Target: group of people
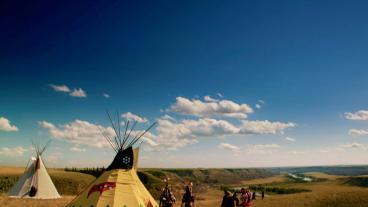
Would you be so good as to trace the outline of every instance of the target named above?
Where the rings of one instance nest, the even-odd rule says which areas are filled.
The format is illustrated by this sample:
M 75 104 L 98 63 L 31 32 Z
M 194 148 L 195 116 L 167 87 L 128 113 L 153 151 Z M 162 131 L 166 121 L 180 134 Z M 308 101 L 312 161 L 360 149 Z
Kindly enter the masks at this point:
M 256 200 L 256 194 L 255 192 L 251 192 L 249 189 L 241 188 L 240 193 L 240 199 L 237 198 L 237 194 L 236 193 L 232 194 L 231 192 L 226 190 L 224 193 L 223 200 L 222 199 L 221 207 L 251 207 L 252 205 L 252 200 Z M 174 207 L 176 202 L 176 199 L 174 195 L 170 189 L 167 181 L 165 186 L 162 190 L 160 198 L 160 202 L 159 206 L 162 207 Z M 182 198 L 181 207 L 195 207 L 195 197 L 193 193 L 193 183 L 191 182 L 185 187 L 185 191 Z M 264 198 L 264 191 L 262 191 L 262 201 Z
M 256 198 L 256 193 L 254 192 L 250 192 L 249 189 L 241 188 L 240 192 L 241 193 L 240 198 L 241 199 L 238 199 L 236 193 L 233 194 L 229 191 L 225 190 L 223 199 L 221 205 L 221 207 L 248 207 L 252 206 L 252 200 L 255 200 Z M 262 191 L 262 201 L 264 198 L 264 191 Z
M 171 207 L 175 206 L 176 200 L 175 196 L 174 195 L 170 190 L 168 182 L 166 182 L 166 186 L 163 189 L 160 197 L 160 201 L 159 206 L 162 207 Z M 182 200 L 181 206 L 184 207 L 195 207 L 195 198 L 193 192 L 193 183 L 191 182 L 185 187 L 185 191 L 183 195 Z

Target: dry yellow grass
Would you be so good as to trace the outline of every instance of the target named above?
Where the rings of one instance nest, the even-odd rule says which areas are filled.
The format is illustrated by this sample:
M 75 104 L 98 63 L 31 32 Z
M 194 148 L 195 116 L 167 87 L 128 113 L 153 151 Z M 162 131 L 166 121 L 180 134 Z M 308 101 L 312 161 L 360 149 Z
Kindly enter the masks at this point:
M 325 207 L 329 206 L 338 207 L 360 207 L 367 206 L 368 200 L 368 189 L 358 187 L 348 186 L 341 185 L 335 182 L 324 182 L 322 183 L 318 183 L 300 184 L 290 185 L 290 187 L 302 188 L 311 189 L 312 192 L 303 193 L 286 195 L 279 195 L 267 197 L 265 200 L 256 200 L 255 206 L 260 207 L 272 207 L 276 206 L 289 207 L 307 207 L 305 206 L 314 207 Z
M 368 202 L 368 189 L 357 187 L 345 186 L 332 182 L 326 182 L 328 183 L 310 184 L 302 184 L 290 185 L 290 187 L 301 187 L 311 189 L 313 192 L 285 195 L 278 195 L 266 197 L 263 201 L 258 198 L 253 204 L 254 207 L 366 207 Z M 48 206 L 57 207 L 63 207 L 72 200 L 75 196 L 65 196 L 61 199 L 51 200 L 13 199 L 15 198 L 9 198 L 5 196 L 0 196 L 0 206 L 5 207 L 21 206 L 36 207 L 44 207 Z M 220 206 L 223 194 L 221 190 L 212 189 L 205 193 L 197 195 L 197 207 L 211 207 Z
M 221 200 L 223 196 L 223 192 L 219 190 L 213 189 L 211 189 L 204 193 L 196 195 L 197 199 L 196 204 L 197 207 L 208 207 L 221 206 Z
M 327 178 L 328 180 L 324 182 L 308 183 L 288 183 L 284 181 L 288 180 L 282 175 L 268 178 L 250 180 L 242 182 L 243 185 L 270 184 L 277 186 L 308 189 L 313 190 L 311 192 L 283 195 L 276 195 L 268 196 L 263 200 L 257 199 L 254 203 L 254 207 L 339 207 L 368 207 L 368 188 L 364 188 L 352 186 L 343 185 L 336 179 L 344 176 L 335 176 L 317 172 L 307 173 L 308 175 L 320 178 Z M 0 195 L 0 206 L 3 207 L 24 206 L 33 207 L 44 207 L 48 206 L 57 207 L 63 207 L 72 200 L 75 196 L 63 196 L 63 198 L 54 200 L 44 200 L 22 199 L 9 198 L 5 195 Z M 197 199 L 197 207 L 211 207 L 220 206 L 223 194 L 223 192 L 217 189 L 209 189 L 207 192 L 196 195 Z M 61 170 L 56 169 L 52 169 L 48 172 L 62 178 L 75 177 L 79 178 L 84 174 L 74 173 L 66 173 Z M 19 174 L 23 173 L 24 168 L 2 167 L 0 171 L 0 174 Z
M 12 207 L 17 206 L 21 207 L 25 206 L 30 207 L 64 207 L 76 196 L 64 196 L 60 199 L 42 200 L 28 199 L 24 199 L 10 198 L 5 195 L 1 195 L 3 196 L 0 196 L 0 206 L 3 207 Z M 220 206 L 221 202 L 221 199 L 223 195 L 221 191 L 215 190 L 210 190 L 205 194 L 201 194 L 197 195 L 197 207 L 207 207 Z M 179 198 L 179 202 L 180 204 L 180 200 Z
M 12 174 L 16 175 L 21 174 L 25 171 L 25 168 L 23 167 L 2 167 L 1 166 L 0 175 L 14 175 Z
M 320 178 L 327 178 L 329 181 L 314 183 L 282 183 L 286 181 L 285 176 L 279 176 L 262 179 L 255 179 L 242 182 L 245 185 L 266 184 L 279 185 L 284 187 L 309 189 L 313 191 L 310 192 L 284 195 L 276 195 L 268 196 L 263 200 L 258 199 L 253 202 L 253 206 L 258 207 L 368 207 L 368 188 L 343 185 L 335 179 L 345 176 L 337 176 L 320 173 L 307 173 L 311 176 L 314 176 Z M 213 193 L 212 194 L 217 196 L 217 198 L 208 198 L 211 201 L 200 203 L 204 205 L 197 205 L 199 206 L 208 207 L 219 206 L 221 202 L 222 192 L 218 192 L 217 194 Z
M 307 176 L 311 176 L 317 178 L 321 178 L 331 180 L 336 180 L 336 179 L 345 177 L 347 176 L 332 175 L 320 172 L 309 172 L 304 174 Z
M 62 169 L 48 169 L 48 171 L 53 180 L 54 183 L 58 190 L 60 194 L 65 195 L 72 195 L 76 194 L 82 190 L 91 182 L 96 178 L 91 175 L 75 172 L 66 172 Z M 0 192 L 5 192 L 9 190 L 11 186 L 8 182 L 6 178 L 2 179 L 5 177 L 19 176 L 23 174 L 25 168 L 19 167 L 0 167 L 0 184 L 3 184 L 0 188 L 2 191 Z
M 275 176 L 266 178 L 258 179 L 247 180 L 242 182 L 242 184 L 246 185 L 250 185 L 265 184 L 278 183 L 285 182 L 286 180 L 286 178 L 282 175 L 278 175 L 280 176 Z
M 0 206 L 3 207 L 26 207 L 24 206 L 31 207 L 63 207 L 67 205 L 74 197 L 75 196 L 64 196 L 60 199 L 41 200 L 31 199 L 26 199 L 10 198 L 4 195 L 0 197 Z

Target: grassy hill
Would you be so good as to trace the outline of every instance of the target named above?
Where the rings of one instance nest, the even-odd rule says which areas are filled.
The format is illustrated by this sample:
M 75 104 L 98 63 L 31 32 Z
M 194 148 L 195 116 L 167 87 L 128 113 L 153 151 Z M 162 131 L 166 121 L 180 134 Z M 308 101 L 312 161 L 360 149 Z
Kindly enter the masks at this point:
M 181 195 L 185 185 L 190 181 L 194 183 L 194 192 L 206 192 L 211 187 L 226 184 L 235 184 L 245 180 L 268 177 L 274 175 L 274 174 L 268 171 L 260 169 L 140 169 L 138 172 L 139 177 L 147 188 L 155 198 L 159 197 L 161 189 L 164 184 L 162 179 L 169 178 L 174 194 L 179 197 Z M 98 174 L 91 168 L 89 169 L 77 169 L 65 171 L 64 169 L 48 169 L 49 173 L 54 183 L 60 194 L 65 195 L 74 195 L 82 190 L 91 182 L 96 178 L 92 175 Z M 0 193 L 6 193 L 15 183 L 23 172 L 25 168 L 8 168 L 4 167 L 0 172 Z M 100 175 L 100 169 L 101 168 L 97 169 Z
M 190 181 L 194 183 L 194 191 L 203 193 L 207 191 L 210 187 L 218 187 L 221 185 L 227 185 L 236 184 L 246 180 L 269 177 L 275 175 L 267 170 L 257 169 L 142 169 L 137 173 L 142 181 L 155 198 L 158 198 L 163 184 L 162 180 L 165 178 L 169 178 L 174 193 L 178 198 L 181 193 L 183 189 L 186 184 Z
M 139 169 L 139 176 L 151 193 L 157 198 L 162 187 L 164 178 L 170 178 L 170 183 L 179 201 L 183 192 L 183 186 L 189 181 L 194 182 L 197 206 L 204 207 L 220 206 L 223 193 L 220 189 L 225 185 L 236 187 L 247 186 L 254 188 L 266 188 L 266 196 L 265 200 L 260 200 L 259 197 L 254 202 L 254 207 L 272 207 L 276 206 L 293 207 L 302 207 L 306 206 L 315 207 L 324 207 L 328 206 L 339 207 L 360 207 L 367 206 L 368 200 L 368 188 L 359 186 L 366 186 L 368 176 L 337 176 L 319 172 L 304 173 L 305 175 L 316 178 L 324 178 L 315 180 L 317 181 L 308 183 L 291 180 L 284 174 L 280 174 L 276 175 L 268 170 L 256 169 Z M 96 178 L 92 175 L 76 172 L 67 172 L 62 169 L 49 169 L 49 172 L 59 191 L 63 196 L 63 199 L 49 200 L 17 199 L 8 198 L 4 195 L 0 196 L 0 206 L 5 207 L 16 206 L 45 207 L 50 206 L 61 207 L 70 202 L 78 191 L 84 188 L 87 184 Z M 23 172 L 25 168 L 10 168 L 0 167 L 0 186 L 1 192 L 6 192 Z
M 366 176 L 359 176 L 357 177 L 353 177 L 341 178 L 337 179 L 339 180 L 344 184 L 352 186 L 367 187 L 368 187 L 368 177 Z
M 83 189 L 91 182 L 96 178 L 91 175 L 85 174 L 77 172 L 66 172 L 60 169 L 50 169 L 49 172 L 50 176 L 54 183 L 59 193 L 63 195 L 74 195 Z M 23 174 L 24 168 L 3 168 L 0 171 L 0 193 L 4 193 L 8 192 L 10 188 L 14 185 L 21 175 Z

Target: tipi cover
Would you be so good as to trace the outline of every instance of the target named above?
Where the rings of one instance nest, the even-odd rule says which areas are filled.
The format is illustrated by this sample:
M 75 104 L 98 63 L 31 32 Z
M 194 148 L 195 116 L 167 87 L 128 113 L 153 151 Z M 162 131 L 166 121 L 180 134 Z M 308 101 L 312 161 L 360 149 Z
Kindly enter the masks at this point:
M 47 199 L 55 199 L 61 197 L 55 187 L 43 163 L 41 155 L 45 150 L 47 145 L 41 150 L 36 146 L 37 157 L 32 159 L 31 165 L 27 166 L 26 170 L 22 176 L 19 179 L 16 184 L 12 187 L 8 193 L 9 196 L 13 197 L 24 198 Z
M 137 133 L 135 137 L 131 139 L 130 135 L 134 128 L 136 121 L 133 125 L 133 127 L 128 130 L 129 126 L 129 120 L 127 123 L 124 134 L 121 132 L 119 124 L 114 124 L 110 117 L 110 120 L 115 131 L 115 137 L 112 138 L 105 136 L 107 140 L 115 151 L 117 153 L 113 161 L 103 174 L 92 183 L 70 203 L 66 207 L 157 207 L 159 206 L 140 180 L 137 174 L 138 146 L 134 150 L 133 147 L 137 142 L 154 124 L 151 125 L 148 129 L 141 133 Z M 120 123 L 119 116 L 117 123 Z

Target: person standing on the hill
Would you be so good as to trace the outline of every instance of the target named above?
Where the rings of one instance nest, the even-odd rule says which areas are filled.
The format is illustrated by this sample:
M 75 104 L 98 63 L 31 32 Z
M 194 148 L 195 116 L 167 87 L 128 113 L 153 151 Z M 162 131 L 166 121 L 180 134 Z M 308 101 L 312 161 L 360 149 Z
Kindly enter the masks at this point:
M 252 200 L 255 200 L 256 198 L 256 192 L 253 192 L 252 195 Z
M 182 199 L 182 206 L 187 207 L 195 207 L 195 198 L 192 191 L 193 184 L 191 181 L 186 187 L 185 192 Z
M 175 205 L 176 199 L 172 192 L 171 191 L 169 187 L 169 185 L 168 180 L 165 179 L 166 184 L 161 193 L 160 197 L 160 201 L 159 206 L 162 207 L 173 207 Z
M 236 192 L 234 192 L 233 197 L 235 204 L 236 207 L 240 206 L 239 205 L 239 198 L 238 200 Z
M 235 201 L 236 201 L 233 195 L 230 194 L 232 193 L 228 191 L 224 191 L 224 196 L 222 202 L 221 207 L 235 207 Z
M 262 191 L 262 201 L 264 199 L 265 195 L 265 193 L 263 189 Z
M 252 197 L 251 192 L 247 189 L 242 188 L 241 191 L 241 196 L 240 200 L 241 200 L 240 206 L 243 207 L 250 207 L 251 205 L 251 201 Z

